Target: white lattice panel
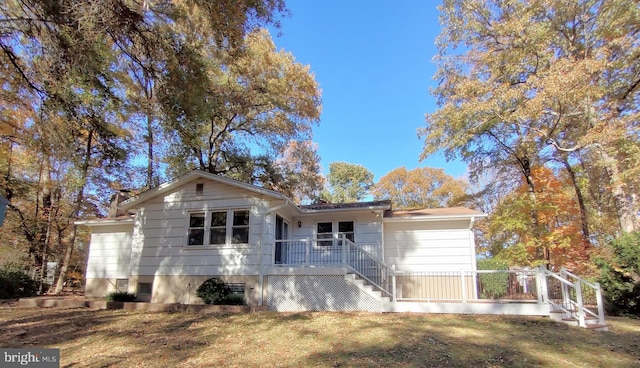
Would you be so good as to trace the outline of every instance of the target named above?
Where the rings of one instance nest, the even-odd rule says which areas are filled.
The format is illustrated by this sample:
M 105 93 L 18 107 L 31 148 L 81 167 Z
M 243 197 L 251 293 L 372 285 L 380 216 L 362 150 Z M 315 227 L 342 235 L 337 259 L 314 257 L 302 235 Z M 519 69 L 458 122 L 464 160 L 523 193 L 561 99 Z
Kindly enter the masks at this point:
M 321 276 L 315 275 L 311 276 L 303 275 L 296 276 L 286 275 L 268 276 L 268 290 L 267 303 L 269 310 L 280 311 L 365 311 L 382 312 L 381 302 L 363 291 L 353 284 L 345 280 L 343 276 L 329 275 Z

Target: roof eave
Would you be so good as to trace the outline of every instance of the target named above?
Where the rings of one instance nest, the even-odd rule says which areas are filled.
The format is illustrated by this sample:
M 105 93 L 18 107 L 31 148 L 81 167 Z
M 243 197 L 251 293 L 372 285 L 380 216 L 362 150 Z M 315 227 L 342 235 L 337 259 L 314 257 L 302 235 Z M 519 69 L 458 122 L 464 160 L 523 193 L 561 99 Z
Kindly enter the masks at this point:
M 320 214 L 324 213 L 349 212 L 354 212 L 377 211 L 382 211 L 389 210 L 391 206 L 370 206 L 366 207 L 359 207 L 343 208 L 321 209 L 299 209 L 301 213 L 301 216 L 310 215 Z
M 409 222 L 416 221 L 414 222 L 437 221 L 450 220 L 463 219 L 467 219 L 469 220 L 477 218 L 482 218 L 487 217 L 487 214 L 481 213 L 477 214 L 471 214 L 449 215 L 433 215 L 411 216 L 385 217 L 383 218 L 383 222 Z
M 74 224 L 84 226 L 94 227 L 103 226 L 107 226 L 129 224 L 134 224 L 136 218 L 133 217 L 125 219 L 104 219 L 82 220 L 74 222 Z
M 128 210 L 136 207 L 136 205 L 179 186 L 200 178 L 208 179 L 247 190 L 259 194 L 268 196 L 282 200 L 289 200 L 285 195 L 268 189 L 262 188 L 256 186 L 202 171 L 195 170 L 183 176 L 162 184 L 157 187 L 148 190 L 119 204 L 119 209 Z

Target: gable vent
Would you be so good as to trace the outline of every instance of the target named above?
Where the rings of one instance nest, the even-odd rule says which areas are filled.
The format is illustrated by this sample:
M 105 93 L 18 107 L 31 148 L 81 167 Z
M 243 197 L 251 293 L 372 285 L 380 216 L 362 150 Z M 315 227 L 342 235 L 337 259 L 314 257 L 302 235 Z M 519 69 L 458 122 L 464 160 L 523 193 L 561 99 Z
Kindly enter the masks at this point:
M 202 195 L 203 193 L 203 189 L 204 185 L 203 183 L 200 183 L 196 184 L 196 195 Z

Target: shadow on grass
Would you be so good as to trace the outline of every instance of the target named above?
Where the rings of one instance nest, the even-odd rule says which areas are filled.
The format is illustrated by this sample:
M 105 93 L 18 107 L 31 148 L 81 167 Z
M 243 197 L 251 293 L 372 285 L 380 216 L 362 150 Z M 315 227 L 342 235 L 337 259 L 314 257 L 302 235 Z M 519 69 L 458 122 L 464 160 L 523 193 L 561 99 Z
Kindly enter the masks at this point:
M 288 313 L 222 314 L 201 312 L 157 313 L 118 311 L 95 311 L 84 309 L 14 310 L 7 308 L 0 311 L 0 340 L 0 347 L 61 347 L 64 366 L 131 366 L 136 365 L 159 366 L 280 366 L 287 367 L 310 366 L 406 367 L 473 366 L 604 366 L 629 367 L 640 365 L 640 323 L 619 322 L 621 327 L 610 332 L 601 333 L 570 327 L 541 318 L 489 316 L 349 313 Z
M 378 323 L 363 323 L 351 329 L 354 336 L 368 334 L 378 337 L 378 341 L 354 339 L 348 344 L 336 341 L 328 350 L 311 354 L 305 364 L 317 364 L 331 366 L 385 367 L 389 366 L 400 367 L 462 367 L 499 366 L 518 367 L 583 365 L 629 367 L 640 365 L 640 335 L 627 332 L 596 332 L 559 323 L 541 318 L 481 316 L 456 316 L 437 318 L 398 315 L 388 317 L 378 334 L 371 330 L 379 327 Z

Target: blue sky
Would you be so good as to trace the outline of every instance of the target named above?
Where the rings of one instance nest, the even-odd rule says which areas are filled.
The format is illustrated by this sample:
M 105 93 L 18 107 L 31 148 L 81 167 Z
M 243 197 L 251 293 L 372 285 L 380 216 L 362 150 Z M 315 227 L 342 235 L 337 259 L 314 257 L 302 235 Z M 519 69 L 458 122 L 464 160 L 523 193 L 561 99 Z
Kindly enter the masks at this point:
M 448 174 L 458 178 L 463 177 L 467 166 L 459 162 L 446 162 L 440 154 L 430 157 L 420 163 L 419 159 L 423 144 L 417 137 L 417 129 L 425 125 L 424 114 L 436 110 L 435 99 L 428 92 L 435 83 L 432 78 L 436 70 L 431 58 L 436 54 L 435 39 L 440 31 L 436 2 L 426 1 L 314 1 L 290 0 L 286 3 L 292 15 L 281 20 L 280 36 L 274 30 L 271 34 L 278 48 L 291 52 L 299 62 L 310 66 L 322 90 L 323 108 L 320 125 L 314 128 L 314 141 L 318 143 L 324 174 L 328 173 L 329 162 L 340 161 L 361 164 L 374 173 L 376 181 L 395 168 L 405 166 L 410 169 L 420 166 L 444 168 Z

